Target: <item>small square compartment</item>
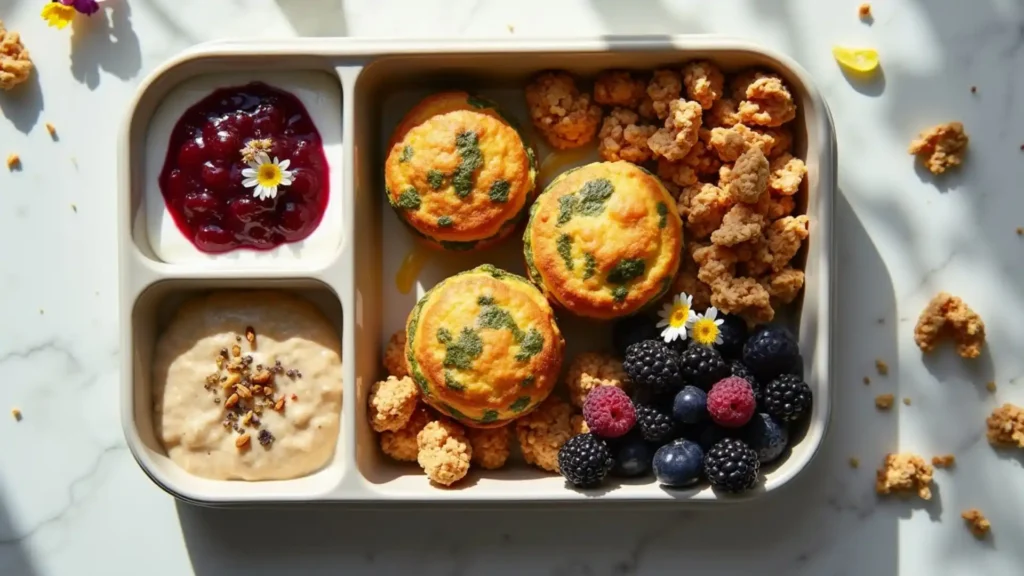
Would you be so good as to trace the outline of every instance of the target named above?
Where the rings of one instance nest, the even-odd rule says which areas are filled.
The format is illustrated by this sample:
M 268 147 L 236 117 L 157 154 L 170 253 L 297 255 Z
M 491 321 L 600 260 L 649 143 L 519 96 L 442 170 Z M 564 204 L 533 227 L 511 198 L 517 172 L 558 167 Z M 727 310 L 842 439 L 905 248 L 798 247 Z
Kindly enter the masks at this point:
M 797 331 L 805 358 L 807 378 L 815 392 L 814 415 L 808 425 L 794 430 L 787 458 L 766 468 L 766 481 L 750 497 L 783 485 L 804 467 L 818 448 L 828 419 L 828 294 L 830 282 L 827 267 L 831 249 L 832 138 L 829 114 L 802 76 L 772 56 L 756 50 L 709 44 L 691 49 L 641 48 L 607 51 L 528 52 L 514 56 L 499 52 L 387 55 L 369 63 L 357 78 L 354 93 L 354 137 L 360 152 L 355 158 L 356 208 L 354 238 L 357 264 L 356 291 L 361 295 L 364 320 L 357 327 L 357 358 L 373 357 L 374 363 L 356 365 L 355 465 L 379 498 L 406 500 L 578 500 L 602 494 L 617 500 L 715 500 L 719 498 L 706 484 L 694 489 L 665 490 L 652 478 L 616 481 L 593 493 L 568 489 L 561 477 L 525 465 L 515 453 L 506 468 L 492 472 L 471 468 L 469 477 L 447 491 L 432 487 L 415 464 L 393 462 L 380 451 L 376 435 L 368 425 L 364 409 L 370 384 L 382 375 L 378 357 L 393 332 L 404 327 L 408 313 L 425 291 L 451 275 L 485 263 L 525 276 L 521 243 L 516 241 L 522 230 L 493 248 L 474 253 L 431 253 L 414 289 L 405 294 L 396 287 L 396 275 L 417 243 L 384 200 L 382 166 L 387 155 L 386 144 L 403 115 L 423 97 L 444 90 L 463 90 L 494 100 L 506 115 L 513 117 L 537 151 L 542 170 L 537 183 L 539 190 L 565 169 L 599 160 L 596 152 L 572 157 L 549 176 L 544 174 L 543 159 L 550 149 L 531 125 L 522 91 L 531 76 L 546 69 L 566 70 L 588 81 L 605 69 L 624 69 L 646 71 L 706 58 L 728 71 L 761 66 L 778 72 L 789 85 L 798 104 L 798 115 L 791 125 L 794 133 L 794 154 L 806 160 L 810 172 L 796 198 L 797 213 L 808 213 L 815 231 L 794 261 L 806 268 L 805 294 L 777 319 Z M 610 323 L 593 322 L 558 311 L 558 321 L 567 342 L 563 371 L 576 353 L 610 347 Z
M 131 194 L 129 211 L 131 239 L 143 259 L 175 267 L 210 270 L 312 270 L 328 265 L 338 257 L 344 237 L 342 214 L 343 164 L 342 88 L 336 73 L 331 67 L 315 68 L 318 60 L 307 57 L 298 62 L 288 57 L 252 57 L 200 59 L 183 62 L 167 71 L 142 90 L 128 125 L 129 143 L 126 150 Z M 308 237 L 298 242 L 286 243 L 269 250 L 237 249 L 218 254 L 202 253 L 179 229 L 167 209 L 158 180 L 167 155 L 170 134 L 185 111 L 217 89 L 243 86 L 254 82 L 260 82 L 292 94 L 302 103 L 320 134 L 327 162 L 328 199 L 322 220 Z
M 180 305 L 191 297 L 220 290 L 270 289 L 288 292 L 312 302 L 334 326 L 340 339 L 342 335 L 343 312 L 337 294 L 323 283 L 313 280 L 184 280 L 168 279 L 152 284 L 142 291 L 131 309 L 130 330 L 130 350 L 125 361 L 130 367 L 131 380 L 122 384 L 122 417 L 129 446 L 142 467 L 159 486 L 178 498 L 205 504 L 227 504 L 241 500 L 261 500 L 272 494 L 275 501 L 307 501 L 324 499 L 338 486 L 347 467 L 348 451 L 345 441 L 344 404 L 350 400 L 343 380 L 342 421 L 333 457 L 324 467 L 307 476 L 285 480 L 261 481 L 213 480 L 191 475 L 170 460 L 155 433 L 151 377 L 152 363 L 157 340 Z

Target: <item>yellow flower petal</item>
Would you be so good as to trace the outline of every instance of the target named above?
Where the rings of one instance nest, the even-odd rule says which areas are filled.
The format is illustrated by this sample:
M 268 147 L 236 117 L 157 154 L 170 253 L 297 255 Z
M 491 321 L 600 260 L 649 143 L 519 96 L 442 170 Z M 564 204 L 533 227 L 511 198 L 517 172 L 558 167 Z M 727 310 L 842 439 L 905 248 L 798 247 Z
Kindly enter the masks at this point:
M 42 7 L 41 15 L 48 25 L 60 29 L 65 28 L 73 19 L 76 13 L 75 8 L 56 2 L 49 2 Z
M 832 50 L 834 57 L 840 65 L 852 71 L 864 74 L 874 72 L 877 68 L 879 64 L 878 52 L 874 49 L 868 48 L 857 48 L 838 46 L 834 46 Z

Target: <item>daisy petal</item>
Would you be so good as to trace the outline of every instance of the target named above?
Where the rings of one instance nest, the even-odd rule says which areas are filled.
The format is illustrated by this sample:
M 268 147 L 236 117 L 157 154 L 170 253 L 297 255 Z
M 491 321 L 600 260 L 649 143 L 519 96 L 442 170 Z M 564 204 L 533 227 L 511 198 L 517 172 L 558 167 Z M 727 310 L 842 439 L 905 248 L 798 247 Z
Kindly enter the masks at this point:
M 258 178 L 252 177 L 242 181 L 243 187 L 249 188 L 257 186 L 259 183 Z
M 661 335 L 663 339 L 667 342 L 672 342 L 679 335 L 673 328 L 669 327 L 662 331 Z
M 269 155 L 265 152 L 261 151 L 256 155 L 255 160 L 257 165 L 267 164 L 271 162 Z
M 657 322 L 656 327 L 657 328 L 663 328 L 670 325 L 669 321 L 666 319 L 662 319 Z
M 717 318 L 718 311 L 716 307 L 712 306 L 705 311 L 704 317 L 708 318 L 713 319 Z
M 724 319 L 719 319 L 715 320 L 715 326 L 720 326 L 724 323 Z
M 257 176 L 258 172 L 255 168 L 244 168 L 241 173 L 243 177 L 249 178 L 253 178 Z
M 283 172 L 285 170 L 290 166 L 290 161 L 289 159 L 285 159 L 285 160 L 279 162 L 279 166 Z

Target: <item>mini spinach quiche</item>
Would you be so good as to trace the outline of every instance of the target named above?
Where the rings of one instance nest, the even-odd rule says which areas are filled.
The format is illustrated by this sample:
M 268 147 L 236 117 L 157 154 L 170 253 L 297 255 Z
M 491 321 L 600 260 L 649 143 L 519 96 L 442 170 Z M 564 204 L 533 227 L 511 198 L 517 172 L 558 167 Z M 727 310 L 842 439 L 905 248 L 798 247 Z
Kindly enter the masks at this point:
M 507 236 L 524 216 L 534 196 L 536 170 L 534 154 L 515 127 L 502 115 L 491 101 L 460 92 L 446 92 L 428 97 L 411 110 L 400 123 L 392 137 L 385 166 L 386 197 L 400 218 L 430 244 L 448 250 L 471 250 L 487 246 Z
M 607 319 L 631 314 L 657 299 L 669 289 L 679 266 L 683 239 L 683 230 L 674 199 L 658 179 L 646 170 L 627 161 L 594 163 L 564 172 L 548 186 L 533 205 L 524 236 L 524 251 L 529 276 L 553 302 L 580 316 Z
M 419 387 L 422 399 L 431 406 L 470 427 L 485 428 L 501 426 L 531 411 L 549 395 L 558 380 L 564 352 L 564 340 L 556 324 L 553 310 L 543 295 L 526 279 L 487 264 L 446 279 L 425 294 L 412 311 L 407 322 L 406 360 L 411 376 Z

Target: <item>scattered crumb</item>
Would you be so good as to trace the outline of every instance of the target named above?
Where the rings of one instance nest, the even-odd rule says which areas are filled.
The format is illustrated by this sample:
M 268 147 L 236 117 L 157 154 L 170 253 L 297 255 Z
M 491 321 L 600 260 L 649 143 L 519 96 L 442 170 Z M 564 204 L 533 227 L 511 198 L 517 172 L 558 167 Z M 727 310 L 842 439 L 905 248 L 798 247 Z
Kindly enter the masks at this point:
M 990 381 L 986 383 L 986 389 L 991 393 L 995 393 L 997 389 L 997 385 L 994 381 Z
M 882 467 L 877 471 L 875 488 L 878 495 L 898 494 L 906 496 L 915 491 L 919 497 L 925 500 L 930 500 L 932 495 L 930 490 L 933 474 L 933 468 L 920 457 L 909 453 L 891 453 L 886 455 Z
M 977 93 L 977 87 L 972 85 L 970 88 L 971 93 Z
M 887 363 L 881 359 L 875 359 L 875 365 L 877 370 L 879 374 L 883 376 L 888 375 L 889 368 Z
M 972 508 L 962 512 L 961 516 L 966 522 L 972 534 L 977 538 L 981 539 L 986 537 L 991 527 L 989 520 L 985 517 L 981 511 L 975 508 Z
M 885 319 L 883 316 L 882 318 L 878 318 L 877 321 L 878 324 L 883 324 L 885 323 Z
M 890 393 L 885 394 L 881 394 L 875 397 L 875 404 L 877 409 L 883 410 L 887 410 L 891 408 L 894 402 L 894 395 Z
M 1020 227 L 1016 228 L 1016 234 L 1019 235 L 1024 235 L 1024 227 Z
M 942 337 L 951 333 L 957 343 L 957 352 L 961 357 L 969 359 L 978 358 L 985 341 L 985 326 L 980 316 L 976 313 L 959 298 L 944 292 L 939 292 L 921 313 L 915 328 L 915 341 L 921 350 L 926 353 L 931 352 Z
M 40 308 L 42 309 L 39 309 L 39 314 L 42 315 L 44 314 L 44 309 Z
M 473 449 L 462 426 L 447 419 L 429 422 L 417 435 L 417 444 L 418 448 L 417 461 L 424 470 L 430 480 L 442 486 L 449 486 L 465 477 L 469 470 Z
M 850 457 L 849 460 L 849 464 L 851 468 L 859 468 L 860 462 L 859 458 L 854 457 Z
M 76 213 L 78 212 L 76 204 L 72 203 L 70 206 L 72 210 Z
M 509 33 L 514 33 L 515 31 L 515 29 L 513 25 L 509 24 L 507 26 Z
M 20 409 L 16 408 L 12 408 L 11 410 L 11 414 L 14 419 L 19 422 L 22 420 L 22 413 Z
M 933 466 L 940 468 L 952 468 L 955 464 L 955 456 L 952 454 L 946 454 L 944 455 L 934 456 L 931 461 Z
M 16 153 L 10 153 L 7 158 L 6 163 L 8 169 L 12 171 L 17 169 L 21 167 L 21 161 L 20 156 Z
M 1024 409 L 1018 406 L 1006 402 L 1000 407 L 995 408 L 991 414 L 986 420 L 987 430 L 987 439 L 991 445 L 999 447 L 1013 447 L 1024 448 Z
M 907 397 L 904 397 L 902 400 L 903 404 L 907 406 L 910 406 L 911 404 L 911 398 Z
M 950 122 L 934 126 L 920 133 L 917 139 L 913 140 L 908 150 L 912 154 L 921 158 L 930 172 L 934 174 L 941 174 L 951 167 L 959 166 L 967 146 L 969 139 L 964 130 L 962 123 L 958 122 Z
M 861 19 L 870 19 L 872 16 L 871 7 L 870 3 L 865 2 L 859 5 L 858 10 L 858 14 Z
M 871 381 L 869 377 L 864 375 L 863 380 L 864 385 L 870 385 Z
M 56 135 L 56 130 L 55 126 L 51 123 L 47 121 L 44 125 L 47 131 L 51 137 L 55 137 Z

